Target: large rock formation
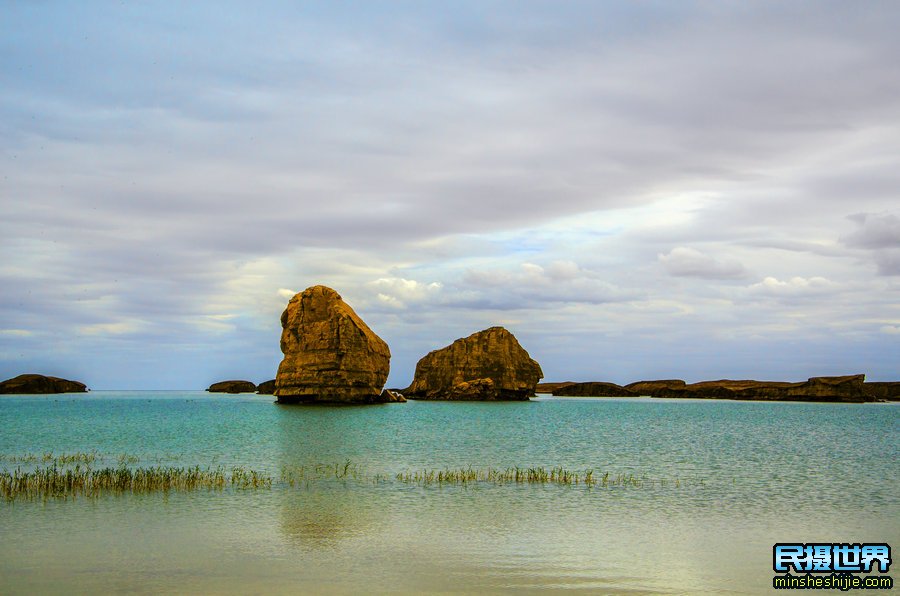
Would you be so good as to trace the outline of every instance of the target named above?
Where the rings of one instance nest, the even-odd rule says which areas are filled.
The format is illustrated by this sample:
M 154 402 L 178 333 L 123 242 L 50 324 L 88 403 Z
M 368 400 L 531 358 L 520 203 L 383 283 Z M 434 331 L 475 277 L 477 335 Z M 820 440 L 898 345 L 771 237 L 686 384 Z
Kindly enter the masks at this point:
M 79 393 L 87 391 L 86 385 L 80 382 L 36 374 L 25 374 L 0 382 L 0 394 L 45 394 L 68 393 Z
M 253 393 L 257 391 L 257 388 L 255 384 L 249 381 L 243 380 L 227 380 L 212 384 L 207 390 L 208 392 L 225 393 L 235 394 L 240 393 Z
M 284 357 L 277 371 L 275 393 L 278 403 L 337 403 L 341 404 L 380 403 L 394 400 L 389 396 L 382 397 L 382 390 L 389 374 L 390 351 L 386 343 L 372 331 L 334 289 L 323 286 L 313 286 L 294 296 L 290 301 L 281 317 L 282 328 L 281 347 Z
M 402 393 L 412 399 L 454 400 L 526 400 L 534 394 L 536 385 L 543 375 L 540 365 L 529 356 L 510 332 L 502 327 L 492 327 L 465 338 L 458 339 L 449 346 L 429 353 L 417 363 L 413 383 Z
M 560 387 L 553 391 L 553 396 L 586 397 L 590 396 L 601 397 L 637 397 L 641 395 L 626 388 L 613 383 L 605 382 L 585 382 L 583 383 L 575 383 Z

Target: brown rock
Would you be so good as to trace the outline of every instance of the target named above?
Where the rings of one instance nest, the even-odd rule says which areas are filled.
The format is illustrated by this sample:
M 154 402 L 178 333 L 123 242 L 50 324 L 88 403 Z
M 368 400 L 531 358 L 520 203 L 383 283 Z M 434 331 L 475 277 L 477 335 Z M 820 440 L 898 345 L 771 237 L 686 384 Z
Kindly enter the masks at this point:
M 813 377 L 804 382 L 786 382 L 743 380 L 727 380 L 707 381 L 684 385 L 679 385 L 680 381 L 669 381 L 641 382 L 628 385 L 625 387 L 655 397 L 671 397 L 776 401 L 800 401 L 855 402 L 872 401 L 872 397 L 868 396 L 864 387 L 865 374 L 836 377 Z
M 864 385 L 864 390 L 867 396 L 873 399 L 877 400 L 900 401 L 900 382 L 866 382 Z
M 641 381 L 628 384 L 623 387 L 639 395 L 643 395 L 655 397 L 671 397 L 670 392 L 683 392 L 686 385 L 685 381 L 681 380 L 658 380 L 654 381 Z
M 639 394 L 616 384 L 607 382 L 586 382 L 582 383 L 575 383 L 559 388 L 553 392 L 553 396 L 584 397 L 638 397 Z
M 413 399 L 458 400 L 526 400 L 534 394 L 535 388 L 543 373 L 538 363 L 532 359 L 509 331 L 502 327 L 492 327 L 456 341 L 449 346 L 430 352 L 417 363 L 413 382 L 403 393 Z
M 262 394 L 267 394 L 271 395 L 274 394 L 275 388 L 275 379 L 265 381 L 257 385 L 257 393 Z
M 239 393 L 253 393 L 257 391 L 257 388 L 255 384 L 249 381 L 243 380 L 229 380 L 213 383 L 207 390 L 208 392 L 238 394 Z
M 36 374 L 23 374 L 16 377 L 0 382 L 0 394 L 45 394 L 68 393 L 81 393 L 87 391 L 86 385 L 80 382 Z
M 337 292 L 325 286 L 313 286 L 294 296 L 290 301 L 281 317 L 282 328 L 281 347 L 284 357 L 277 371 L 275 393 L 278 403 L 334 403 L 349 404 L 382 402 L 382 391 L 389 372 L 390 351 L 386 343 L 377 336 L 341 298 Z

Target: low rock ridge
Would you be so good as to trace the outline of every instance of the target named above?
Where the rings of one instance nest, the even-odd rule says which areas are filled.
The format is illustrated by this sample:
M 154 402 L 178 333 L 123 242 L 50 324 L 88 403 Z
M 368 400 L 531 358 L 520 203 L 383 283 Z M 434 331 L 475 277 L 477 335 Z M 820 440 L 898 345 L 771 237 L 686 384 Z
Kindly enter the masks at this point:
M 812 377 L 804 382 L 786 382 L 743 380 L 727 380 L 707 381 L 690 384 L 680 380 L 641 381 L 622 386 L 611 383 L 594 382 L 569 385 L 558 389 L 552 394 L 560 396 L 608 396 L 619 397 L 646 396 L 664 398 L 688 398 L 783 401 L 853 402 L 858 403 L 875 400 L 875 393 L 880 392 L 886 400 L 895 390 L 889 383 L 872 388 L 865 381 L 865 375 L 855 375 L 828 377 Z
M 23 374 L 16 377 L 0 382 L 0 394 L 46 394 L 69 393 L 81 393 L 89 391 L 84 383 L 55 377 L 36 374 Z
M 318 285 L 309 288 L 291 298 L 281 317 L 282 328 L 281 347 L 284 357 L 279 366 L 275 381 L 276 401 L 281 404 L 315 403 L 338 404 L 363 404 L 399 401 L 383 391 L 390 369 L 390 351 L 386 343 L 372 331 L 336 291 L 325 286 Z
M 413 383 L 402 393 L 411 399 L 477 401 L 528 400 L 534 394 L 536 385 L 543 374 L 540 366 L 519 343 L 512 333 L 502 327 L 495 326 L 455 341 L 449 346 L 431 352 L 417 362 Z
M 610 382 L 583 382 L 581 383 L 574 383 L 557 389 L 553 391 L 553 395 L 557 396 L 580 397 L 596 396 L 601 397 L 637 397 L 641 395 L 626 388 Z
M 252 382 L 244 380 L 227 380 L 214 383 L 206 390 L 212 393 L 227 393 L 231 394 L 244 393 L 255 393 L 257 390 L 257 386 Z
M 900 401 L 900 382 L 866 382 L 864 385 L 864 390 L 867 396 L 872 398 L 877 401 Z

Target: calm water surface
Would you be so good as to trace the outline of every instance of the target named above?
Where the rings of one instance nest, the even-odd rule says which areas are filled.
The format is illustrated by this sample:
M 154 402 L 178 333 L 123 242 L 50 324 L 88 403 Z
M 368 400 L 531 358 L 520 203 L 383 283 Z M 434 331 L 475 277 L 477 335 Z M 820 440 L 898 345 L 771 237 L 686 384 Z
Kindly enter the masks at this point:
M 897 404 L 820 404 L 674 400 L 541 398 L 523 403 L 446 403 L 430 402 L 339 408 L 276 406 L 269 395 L 210 395 L 203 392 L 96 392 L 85 395 L 0 397 L 0 468 L 13 469 L 22 455 L 97 451 L 104 465 L 116 465 L 119 453 L 138 457 L 129 465 L 244 466 L 278 476 L 282 469 L 351 462 L 363 473 L 358 479 L 332 479 L 270 489 L 138 495 L 0 503 L 0 593 L 325 593 L 556 592 L 652 594 L 769 594 L 774 542 L 886 542 L 900 548 L 900 469 Z M 396 481 L 398 472 L 465 467 L 556 467 L 631 475 L 644 479 L 640 486 L 495 485 L 425 486 Z

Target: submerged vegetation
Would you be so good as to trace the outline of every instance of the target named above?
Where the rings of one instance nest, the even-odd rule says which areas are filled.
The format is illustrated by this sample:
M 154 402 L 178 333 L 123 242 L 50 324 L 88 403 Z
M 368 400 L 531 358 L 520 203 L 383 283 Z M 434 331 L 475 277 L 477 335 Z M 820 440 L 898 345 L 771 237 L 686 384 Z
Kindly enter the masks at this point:
M 550 468 L 538 467 L 526 468 L 514 467 L 503 469 L 486 468 L 481 469 L 469 468 L 434 470 L 400 473 L 395 476 L 398 481 L 425 485 L 434 484 L 455 484 L 484 483 L 505 484 L 509 483 L 526 484 L 546 484 L 600 486 L 621 486 L 642 487 L 648 479 L 636 476 L 632 473 L 612 475 L 608 472 L 597 475 L 593 469 L 580 472 L 559 467 Z
M 0 469 L 0 498 L 7 500 L 62 499 L 111 495 L 200 491 L 251 490 L 282 488 L 309 488 L 313 482 L 325 481 L 362 484 L 384 484 L 392 482 L 408 485 L 428 486 L 493 484 L 554 485 L 611 488 L 673 487 L 680 488 L 686 484 L 684 480 L 652 479 L 632 473 L 599 473 L 592 469 L 580 471 L 562 467 L 450 468 L 400 472 L 392 476 L 384 474 L 368 474 L 360 465 L 349 460 L 341 463 L 306 466 L 283 467 L 278 475 L 239 466 L 229 467 L 181 467 L 162 465 L 134 467 L 142 458 L 125 454 L 114 457 L 118 466 L 101 465 L 111 458 L 95 452 L 54 455 L 50 453 L 16 456 L 0 456 L 0 461 L 26 465 L 25 469 L 19 466 L 12 470 Z M 702 479 L 693 484 L 704 484 Z

